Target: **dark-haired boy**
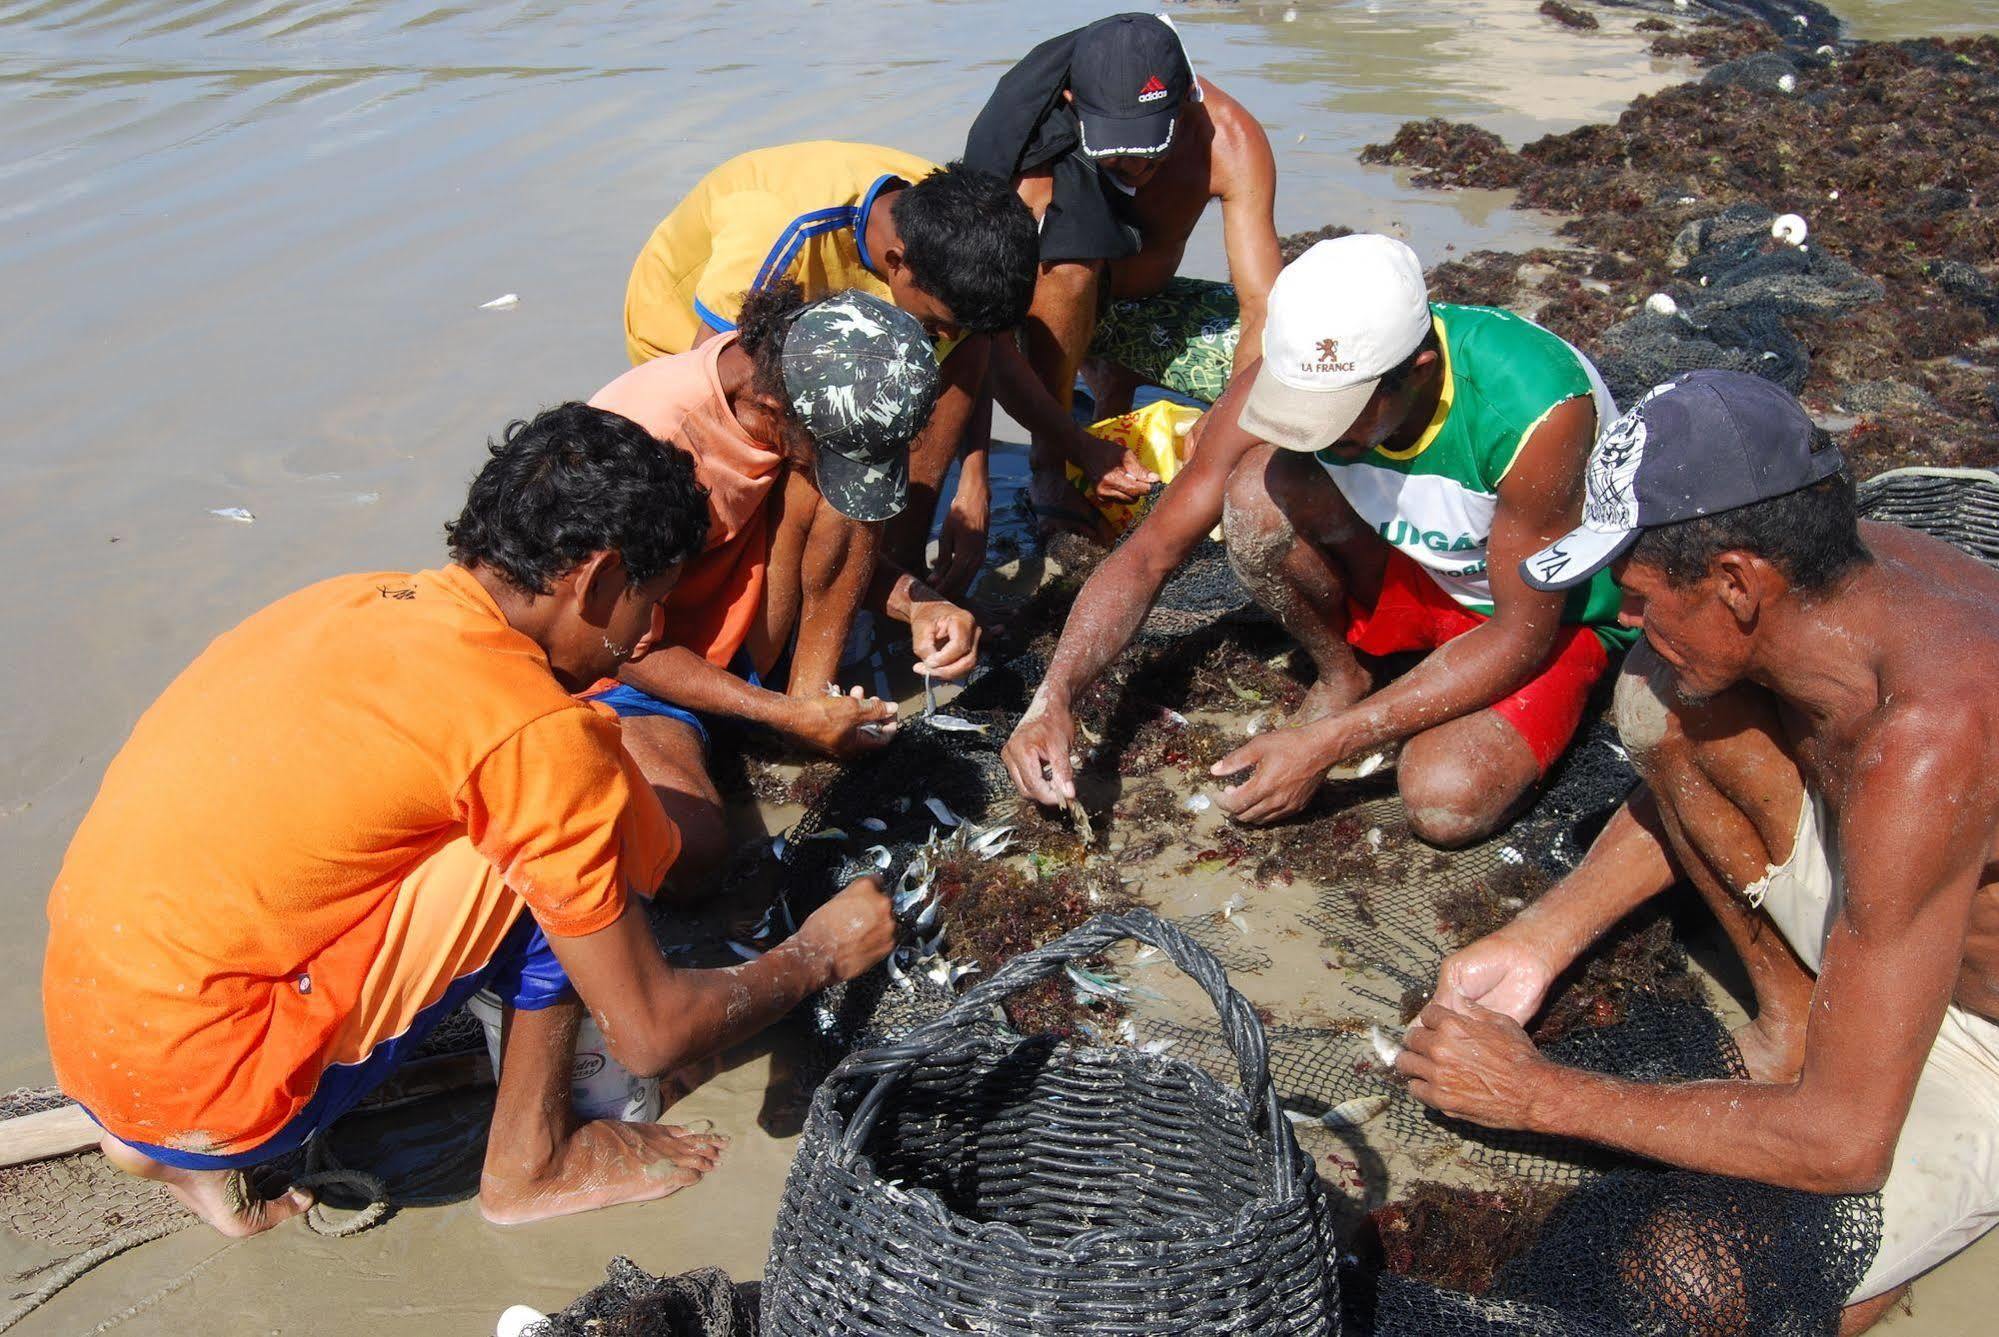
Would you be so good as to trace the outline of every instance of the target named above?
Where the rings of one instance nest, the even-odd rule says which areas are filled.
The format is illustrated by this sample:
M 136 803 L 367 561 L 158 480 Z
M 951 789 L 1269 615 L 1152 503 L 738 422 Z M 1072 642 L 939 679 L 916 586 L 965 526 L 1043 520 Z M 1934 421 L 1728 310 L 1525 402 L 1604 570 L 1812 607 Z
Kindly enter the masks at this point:
M 1839 453 L 1786 391 L 1741 372 L 1695 372 L 1655 391 L 1604 434 L 1592 457 L 1583 526 L 1521 562 L 1522 579 L 1555 592 L 1613 570 L 1625 596 L 1624 622 L 1644 632 L 1619 676 L 1615 716 L 1642 781 L 1576 871 L 1504 928 L 1445 960 L 1436 995 L 1398 1064 L 1418 1097 L 1458 1118 L 1604 1143 L 1661 1163 L 1817 1192 L 1882 1194 L 1883 1241 L 1844 1316 L 1843 1333 L 1871 1327 L 1917 1275 L 1965 1247 L 1999 1220 L 1999 684 L 1999 574 L 1942 542 L 1892 526 L 1860 522 Z M 1543 1060 L 1523 1031 L 1558 974 L 1627 912 L 1684 878 L 1698 888 L 1745 963 L 1759 1010 L 1737 1037 L 1751 1080 L 1652 1085 L 1585 1073 Z M 1673 1262 L 1706 1282 L 1728 1274 L 1695 1252 Z
M 1008 335 L 1025 317 L 1035 281 L 1035 223 L 1003 179 L 955 163 L 942 168 L 900 150 L 865 144 L 815 140 L 745 152 L 710 171 L 657 227 L 634 263 L 624 308 L 627 349 L 634 363 L 687 351 L 713 333 L 731 330 L 745 293 L 786 277 L 800 284 L 810 301 L 847 288 L 889 300 L 919 320 L 937 345 L 944 381 L 932 416 L 910 451 L 911 504 L 887 531 L 888 552 L 911 571 L 924 570 L 924 545 L 951 460 L 963 455 L 958 489 L 945 521 L 931 583 L 948 595 L 962 594 L 983 561 L 989 513 L 990 372 L 1002 403 L 1031 429 L 1084 438 L 1044 393 L 1022 400 L 1019 390 L 1038 390 Z
M 251 1235 L 305 1209 L 305 1192 L 260 1201 L 245 1173 L 315 1137 L 389 1075 L 441 1018 L 481 987 L 507 1002 L 501 1075 L 479 1198 L 488 1220 L 513 1223 L 668 1195 L 714 1166 L 724 1140 L 663 1125 L 574 1121 L 568 1099 L 576 1026 L 587 1004 L 622 1065 L 657 1075 L 755 1033 L 816 989 L 872 966 L 892 945 L 893 921 L 877 884 L 855 883 L 765 957 L 727 971 L 674 970 L 663 961 L 638 900 L 659 889 L 680 841 L 605 710 L 572 694 L 648 652 L 663 636 L 661 605 L 707 530 L 706 500 L 686 456 L 615 413 L 570 403 L 507 430 L 448 532 L 455 561 L 440 570 L 339 576 L 282 599 L 215 640 L 139 719 L 74 837 L 51 895 L 43 988 L 50 1052 L 60 1086 L 106 1129 L 101 1148 L 120 1169 L 160 1183 L 225 1235 Z
M 1041 223 L 1038 278 L 1026 330 L 1026 352 L 1035 376 L 1066 412 L 1079 368 L 1091 378 L 1100 417 L 1125 412 L 1136 383 L 1155 383 L 1209 403 L 1259 355 L 1267 297 L 1282 263 L 1273 215 L 1276 168 L 1267 136 L 1253 115 L 1214 82 L 1195 76 L 1172 21 L 1157 14 L 1125 12 L 1043 41 L 1002 77 L 968 133 L 966 163 L 1009 178 Z M 1177 277 L 1188 240 L 1210 203 L 1220 202 L 1231 285 Z M 1070 493 L 1063 481 L 1064 441 L 1035 439 L 1035 500 L 1056 519 Z M 1106 475 L 1100 465 L 1078 459 L 1100 495 L 1126 499 L 1142 495 L 1155 480 L 1127 456 Z

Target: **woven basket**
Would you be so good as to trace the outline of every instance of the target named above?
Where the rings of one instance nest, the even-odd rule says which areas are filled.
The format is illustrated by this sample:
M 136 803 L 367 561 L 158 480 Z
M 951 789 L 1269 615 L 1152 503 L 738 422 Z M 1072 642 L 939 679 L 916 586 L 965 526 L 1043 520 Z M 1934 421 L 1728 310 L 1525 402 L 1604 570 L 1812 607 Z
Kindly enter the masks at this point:
M 1311 1160 L 1301 1152 L 1269 1083 L 1263 1030 L 1214 957 L 1152 911 L 1101 916 L 1050 944 L 1018 957 L 901 1043 L 849 1056 L 816 1093 L 783 1196 L 761 1303 L 764 1337 L 823 1337 L 827 1334 L 1160 1334 L 1172 1332 L 1336 1335 L 1339 1313 L 1330 1214 Z M 1227 1090 L 1201 1070 L 1169 1056 L 1019 1037 L 991 1020 L 998 1001 L 1126 938 L 1156 946 L 1209 992 L 1239 1067 L 1243 1092 Z
M 1992 566 L 1999 566 L 1999 475 L 1984 469 L 1942 468 L 1922 466 L 1887 471 L 1861 483 L 1857 492 L 1861 517 L 1915 529 L 1953 544 Z

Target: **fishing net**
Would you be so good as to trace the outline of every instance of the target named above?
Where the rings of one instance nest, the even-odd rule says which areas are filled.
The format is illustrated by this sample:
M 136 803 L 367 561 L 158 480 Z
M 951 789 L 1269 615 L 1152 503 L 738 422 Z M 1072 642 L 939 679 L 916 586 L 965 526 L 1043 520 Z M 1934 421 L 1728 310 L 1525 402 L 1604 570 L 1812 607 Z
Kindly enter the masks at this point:
M 523 1337 L 755 1337 L 758 1330 L 756 1283 L 735 1284 L 721 1269 L 706 1268 L 671 1277 L 658 1277 L 644 1271 L 627 1258 L 619 1255 L 609 1262 L 606 1280 L 558 1313 L 526 1329 Z
M 1772 235 L 1777 213 L 1756 205 L 1737 205 L 1686 225 L 1675 238 L 1668 260 L 1678 280 L 1666 294 L 1674 310 L 1645 309 L 1602 332 L 1596 364 L 1619 403 L 1630 403 L 1654 386 L 1693 369 L 1725 369 L 1759 375 L 1796 392 L 1805 387 L 1811 356 L 1790 323 L 1803 317 L 1826 317 L 1882 297 L 1883 286 L 1818 245 L 1795 246 Z M 1789 68 L 1785 56 L 1768 55 L 1767 60 Z
M 1682 21 L 1691 13 L 1734 22 L 1762 25 L 1790 45 L 1810 50 L 1839 39 L 1842 24 L 1832 10 L 1817 0 L 1597 0 L 1602 4 L 1615 8 L 1643 11 Z

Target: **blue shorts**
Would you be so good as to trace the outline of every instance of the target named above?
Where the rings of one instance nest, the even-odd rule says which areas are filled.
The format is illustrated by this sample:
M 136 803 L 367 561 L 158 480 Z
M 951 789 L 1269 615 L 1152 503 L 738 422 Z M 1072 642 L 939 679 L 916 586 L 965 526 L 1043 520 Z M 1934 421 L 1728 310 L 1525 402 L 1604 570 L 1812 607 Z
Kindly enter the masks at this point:
M 622 682 L 609 689 L 586 697 L 589 701 L 606 705 L 621 719 L 636 717 L 652 716 L 676 720 L 692 727 L 705 753 L 711 744 L 708 719 L 699 713 L 663 700 L 637 687 Z M 756 669 L 747 651 L 739 649 L 728 670 L 757 689 L 769 686 Z M 781 662 L 773 671 L 773 678 L 780 676 L 784 667 Z
M 440 999 L 420 1011 L 406 1031 L 378 1045 L 359 1063 L 331 1065 L 323 1071 L 312 1098 L 274 1136 L 250 1150 L 230 1155 L 211 1155 L 139 1142 L 126 1143 L 157 1162 L 190 1170 L 237 1169 L 261 1164 L 293 1150 L 323 1132 L 382 1084 L 419 1049 L 434 1028 L 481 989 L 491 990 L 505 1003 L 521 1010 L 541 1010 L 569 997 L 570 982 L 539 925 L 525 908 L 490 962 L 482 969 L 452 982 Z
M 611 707 L 619 719 L 652 716 L 676 720 L 692 727 L 705 753 L 711 743 L 707 722 L 700 714 L 657 698 L 639 688 L 621 682 L 616 686 L 584 699 Z

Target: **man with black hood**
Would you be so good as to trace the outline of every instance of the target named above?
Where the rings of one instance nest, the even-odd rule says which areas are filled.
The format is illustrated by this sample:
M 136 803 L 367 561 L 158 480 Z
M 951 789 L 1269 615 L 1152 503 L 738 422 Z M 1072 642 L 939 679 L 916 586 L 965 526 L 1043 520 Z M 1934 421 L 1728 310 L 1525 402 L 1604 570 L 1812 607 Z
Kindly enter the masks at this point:
M 967 137 L 966 165 L 1007 177 L 1040 221 L 1040 268 L 1024 337 L 1026 360 L 1051 395 L 1066 408 L 1078 369 L 1089 377 L 1102 417 L 1125 410 L 1136 383 L 1155 383 L 1211 403 L 1233 375 L 1258 358 L 1267 296 L 1282 263 L 1274 224 L 1275 164 L 1266 134 L 1242 104 L 1192 70 L 1176 29 L 1164 16 L 1125 12 L 1044 41 L 1002 77 Z M 1221 200 L 1231 286 L 1176 276 L 1188 240 L 1210 201 Z M 1034 446 L 1035 502 L 1042 507 L 1061 506 L 1071 495 L 1062 480 L 1064 441 L 1037 436 Z M 1121 469 L 1099 479 L 1088 462 L 1078 460 L 1103 496 L 1137 498 L 1156 481 L 1128 457 Z

